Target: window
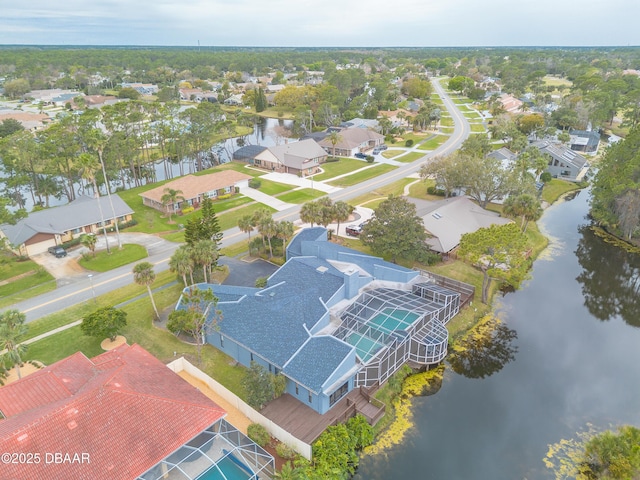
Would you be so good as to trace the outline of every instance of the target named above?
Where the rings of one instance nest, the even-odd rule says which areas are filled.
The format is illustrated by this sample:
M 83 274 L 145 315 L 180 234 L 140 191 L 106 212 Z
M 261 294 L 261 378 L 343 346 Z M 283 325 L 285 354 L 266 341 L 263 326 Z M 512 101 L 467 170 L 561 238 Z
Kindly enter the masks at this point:
M 254 356 L 252 352 L 250 354 L 250 361 L 254 361 Z
M 311 403 L 312 403 L 313 400 L 312 393 L 309 389 L 308 394 L 308 402 Z
M 330 406 L 332 406 L 338 401 L 345 396 L 348 392 L 348 382 L 344 384 L 330 395 Z
M 224 347 L 224 338 L 221 334 L 220 339 L 220 346 L 223 347 Z
M 295 389 L 296 396 L 297 395 L 299 395 L 299 386 L 296 382 Z

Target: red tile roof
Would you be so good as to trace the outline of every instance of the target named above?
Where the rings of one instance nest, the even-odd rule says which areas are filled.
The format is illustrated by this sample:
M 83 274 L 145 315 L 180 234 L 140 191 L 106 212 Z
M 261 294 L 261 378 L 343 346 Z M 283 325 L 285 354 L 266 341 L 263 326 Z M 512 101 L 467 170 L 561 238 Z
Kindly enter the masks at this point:
M 138 345 L 124 345 L 90 360 L 79 352 L 8 386 L 0 388 L 0 411 L 8 418 L 0 421 L 0 452 L 39 454 L 39 463 L 4 463 L 0 468 L 0 477 L 4 480 L 28 480 L 133 479 L 140 475 L 224 416 L 224 410 L 186 382 Z M 70 454 L 69 462 L 55 463 L 55 453 Z M 74 463 L 74 453 L 79 455 Z

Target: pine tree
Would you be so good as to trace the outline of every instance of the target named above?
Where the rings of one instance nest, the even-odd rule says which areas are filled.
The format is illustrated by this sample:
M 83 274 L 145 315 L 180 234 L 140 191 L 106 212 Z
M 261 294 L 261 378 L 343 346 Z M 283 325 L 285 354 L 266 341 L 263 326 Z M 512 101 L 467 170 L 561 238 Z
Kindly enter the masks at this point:
M 266 96 L 263 89 L 260 87 L 255 97 L 255 108 L 257 113 L 264 111 L 267 107 L 267 101 Z
M 220 228 L 216 213 L 214 209 L 213 202 L 210 198 L 205 197 L 203 201 L 199 216 L 191 218 L 187 223 L 185 227 L 185 241 L 190 247 L 200 240 L 210 240 L 214 242 L 218 251 L 223 234 Z

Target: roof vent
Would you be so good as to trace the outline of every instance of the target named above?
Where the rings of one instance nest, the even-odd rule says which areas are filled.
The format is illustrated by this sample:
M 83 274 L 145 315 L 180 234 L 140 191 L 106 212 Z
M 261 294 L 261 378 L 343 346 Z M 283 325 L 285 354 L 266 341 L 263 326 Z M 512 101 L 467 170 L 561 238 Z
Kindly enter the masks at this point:
M 271 297 L 274 297 L 275 296 L 275 292 L 273 291 L 269 293 L 270 298 Z
M 437 212 L 435 212 L 431 215 L 436 219 L 438 219 L 442 218 L 442 215 Z
M 75 429 L 77 426 L 77 425 L 76 421 L 72 421 L 66 424 L 70 431 L 71 430 Z
M 320 266 L 316 269 L 319 273 L 324 274 L 328 269 L 328 268 L 324 266 Z
M 29 434 L 25 433 L 16 438 L 20 442 L 21 442 L 27 439 Z

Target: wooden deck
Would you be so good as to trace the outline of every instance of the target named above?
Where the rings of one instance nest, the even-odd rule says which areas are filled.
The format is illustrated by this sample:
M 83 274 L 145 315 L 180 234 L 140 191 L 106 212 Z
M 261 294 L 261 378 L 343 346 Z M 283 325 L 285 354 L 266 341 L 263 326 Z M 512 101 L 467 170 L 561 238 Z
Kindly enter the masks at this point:
M 285 394 L 266 405 L 260 413 L 274 422 L 300 440 L 310 445 L 314 442 L 327 427 L 343 422 L 359 413 L 363 414 L 373 426 L 384 414 L 385 405 L 371 398 L 368 391 L 362 388 L 358 388 L 351 391 L 326 413 L 322 415 L 289 394 Z

